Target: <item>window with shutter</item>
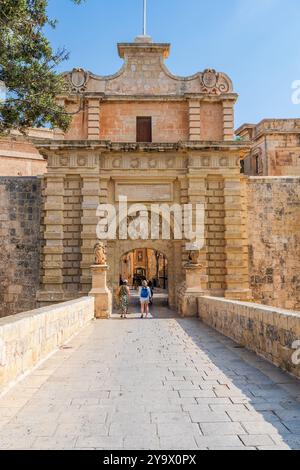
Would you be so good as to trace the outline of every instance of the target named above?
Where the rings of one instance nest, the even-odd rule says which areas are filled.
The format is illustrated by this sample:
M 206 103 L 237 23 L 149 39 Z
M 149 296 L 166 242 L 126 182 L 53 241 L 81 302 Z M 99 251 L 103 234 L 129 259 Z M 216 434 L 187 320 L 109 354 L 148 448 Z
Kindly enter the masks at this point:
M 152 142 L 152 118 L 150 117 L 137 117 L 137 142 L 144 142 L 142 143 Z

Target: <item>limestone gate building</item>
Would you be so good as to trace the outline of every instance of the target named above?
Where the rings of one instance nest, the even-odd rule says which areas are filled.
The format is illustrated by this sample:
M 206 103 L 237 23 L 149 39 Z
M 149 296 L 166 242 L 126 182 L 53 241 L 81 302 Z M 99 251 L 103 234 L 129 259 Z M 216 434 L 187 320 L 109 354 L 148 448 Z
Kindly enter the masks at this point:
M 178 204 L 182 206 L 188 202 L 205 204 L 205 222 L 204 245 L 200 255 L 201 266 L 191 274 L 185 240 L 119 240 L 108 242 L 109 286 L 115 292 L 121 274 L 132 282 L 136 273 L 156 278 L 161 287 L 168 287 L 170 305 L 184 312 L 195 313 L 195 298 L 204 293 L 231 298 L 246 299 L 253 298 L 256 302 L 296 310 L 300 310 L 300 128 L 298 120 L 264 120 L 259 125 L 246 124 L 237 131 L 238 139 L 234 137 L 233 124 L 234 105 L 237 99 L 230 78 L 211 69 L 186 78 L 175 77 L 163 65 L 171 47 L 167 44 L 155 44 L 143 37 L 130 44 L 119 44 L 119 53 L 124 60 L 124 65 L 120 72 L 111 77 L 98 77 L 79 68 L 65 75 L 70 91 L 60 99 L 68 111 L 74 113 L 73 123 L 66 136 L 59 131 L 39 130 L 30 131 L 34 146 L 24 143 L 18 136 L 11 141 L 1 140 L 0 195 L 0 317 L 35 308 L 37 304 L 57 302 L 84 295 L 90 291 L 93 250 L 96 241 L 97 207 L 100 202 L 116 204 L 120 195 L 128 195 L 129 204 L 139 202 L 149 207 L 154 203 Z M 45 172 L 45 164 L 37 150 L 48 159 L 45 178 L 29 176 Z M 43 169 L 28 166 L 29 159 L 43 165 Z
M 48 171 L 45 177 L 45 206 L 42 290 L 37 294 L 40 303 L 66 300 L 89 292 L 91 285 L 90 267 L 93 262 L 93 248 L 96 242 L 96 209 L 99 202 L 116 204 L 120 195 L 127 195 L 129 203 L 140 202 L 149 205 L 155 203 L 204 203 L 206 208 L 205 223 L 205 246 L 201 253 L 201 291 L 233 299 L 248 299 L 252 296 L 249 287 L 245 195 L 245 178 L 240 172 L 240 161 L 249 150 L 248 144 L 234 140 L 234 106 L 237 98 L 231 80 L 224 74 L 210 69 L 185 78 L 171 75 L 164 63 L 170 52 L 170 45 L 154 43 L 147 36 L 136 38 L 134 43 L 118 44 L 118 51 L 125 64 L 116 75 L 101 77 L 77 68 L 65 76 L 70 85 L 70 93 L 60 98 L 61 102 L 75 117 L 67 136 L 57 132 L 54 140 L 36 142 L 38 148 L 48 161 Z M 163 253 L 168 260 L 169 292 L 170 305 L 179 309 L 186 290 L 185 281 L 185 268 L 188 258 L 184 242 L 176 240 L 129 240 L 114 240 L 108 243 L 109 285 L 114 290 L 118 284 L 121 258 L 131 250 L 149 248 Z

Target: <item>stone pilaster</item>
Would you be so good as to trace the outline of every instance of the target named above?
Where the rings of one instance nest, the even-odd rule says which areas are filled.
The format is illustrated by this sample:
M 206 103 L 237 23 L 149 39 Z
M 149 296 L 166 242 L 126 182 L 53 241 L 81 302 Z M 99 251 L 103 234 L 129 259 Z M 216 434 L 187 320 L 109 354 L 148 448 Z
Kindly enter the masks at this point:
M 102 204 L 104 204 L 108 203 L 108 179 L 101 178 L 100 181 L 100 203 Z
M 182 207 L 189 202 L 189 182 L 187 178 L 181 178 L 180 181 L 180 203 Z M 185 265 L 188 261 L 188 255 L 185 249 L 187 241 L 184 238 L 184 230 L 182 234 L 181 251 L 182 272 L 183 276 L 184 274 L 184 267 Z
M 186 279 L 185 282 L 185 289 L 182 296 L 180 300 L 180 312 L 183 317 L 193 317 L 198 315 L 198 299 L 206 294 L 202 284 L 206 282 L 206 276 L 203 272 L 203 268 L 201 265 L 197 265 L 187 264 L 185 268 Z
M 249 288 L 248 257 L 246 218 L 245 208 L 243 199 L 244 197 L 244 191 L 243 182 L 240 176 L 233 176 L 224 178 L 224 198 L 225 220 L 225 244 L 226 266 L 226 286 L 225 297 L 229 299 L 240 300 L 247 300 L 251 299 L 251 292 Z
M 208 267 L 209 287 L 210 295 L 217 296 L 223 296 L 225 289 L 226 262 L 224 232 L 225 232 L 224 219 L 225 215 L 224 210 L 224 182 L 221 175 L 215 174 L 217 175 L 210 175 L 207 179 L 207 200 L 206 223 L 207 230 L 206 233 L 206 238 L 208 258 Z
M 90 267 L 94 261 L 94 247 L 97 241 L 96 226 L 97 228 L 98 219 L 96 215 L 97 208 L 100 202 L 100 184 L 99 177 L 95 176 L 90 176 L 84 175 L 82 178 L 82 213 L 81 224 L 82 228 L 81 237 L 81 292 L 87 294 L 90 290 L 92 280 Z
M 203 235 L 200 240 L 196 240 L 201 243 L 199 256 L 198 260 L 200 265 L 191 267 L 189 257 L 189 250 L 197 248 L 194 244 L 195 240 L 183 240 L 182 249 L 182 256 L 183 270 L 185 279 L 179 291 L 177 302 L 179 312 L 184 316 L 197 316 L 197 299 L 202 295 L 207 294 L 208 286 L 208 280 L 207 271 L 208 267 L 207 252 L 207 246 L 205 234 L 205 216 L 196 222 L 196 216 L 197 204 L 202 204 L 204 207 L 204 216 L 206 208 L 206 180 L 204 176 L 198 175 L 190 175 L 186 181 L 185 185 L 182 184 L 182 192 L 181 204 L 193 204 L 193 222 L 192 227 L 193 231 L 200 229 Z M 185 213 L 184 222 L 186 228 L 191 221 Z
M 53 176 L 47 175 L 46 178 L 45 201 L 45 227 L 46 227 L 44 235 L 45 240 L 44 255 L 44 264 L 43 262 L 44 274 L 43 278 L 44 292 L 63 292 L 63 287 L 64 279 L 63 275 L 64 233 L 64 222 L 63 218 L 64 202 L 64 178 L 60 176 Z
M 91 140 L 98 140 L 100 137 L 100 103 L 99 99 L 88 99 L 88 139 Z
M 204 237 L 199 240 L 202 245 L 200 252 L 199 262 L 202 266 L 202 273 L 201 284 L 203 292 L 207 292 L 208 288 L 208 250 L 206 233 L 207 231 L 206 223 L 205 219 L 205 215 L 207 211 L 207 184 L 205 176 L 190 176 L 189 180 L 188 193 L 188 202 L 193 205 L 193 229 L 197 231 L 202 231 Z M 204 217 L 198 221 L 198 227 L 196 224 L 196 216 L 197 204 L 204 206 Z
M 80 292 L 80 272 L 81 250 L 81 185 L 81 179 L 80 175 L 66 175 L 65 182 L 64 215 L 64 289 L 71 294 L 76 295 L 76 293 Z
M 194 141 L 201 140 L 201 124 L 200 105 L 200 101 L 198 100 L 189 100 L 189 139 L 190 141 Z
M 224 136 L 224 140 L 226 141 L 230 141 L 234 140 L 234 104 L 233 102 L 228 100 L 224 100 L 223 103 L 223 120 Z

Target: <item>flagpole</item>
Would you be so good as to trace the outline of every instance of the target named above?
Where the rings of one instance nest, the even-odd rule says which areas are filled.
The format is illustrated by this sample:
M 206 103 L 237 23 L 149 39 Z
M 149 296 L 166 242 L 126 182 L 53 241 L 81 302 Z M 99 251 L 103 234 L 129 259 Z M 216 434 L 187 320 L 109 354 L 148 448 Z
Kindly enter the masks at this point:
M 144 18 L 143 31 L 143 35 L 146 36 L 147 34 L 147 0 L 144 0 Z

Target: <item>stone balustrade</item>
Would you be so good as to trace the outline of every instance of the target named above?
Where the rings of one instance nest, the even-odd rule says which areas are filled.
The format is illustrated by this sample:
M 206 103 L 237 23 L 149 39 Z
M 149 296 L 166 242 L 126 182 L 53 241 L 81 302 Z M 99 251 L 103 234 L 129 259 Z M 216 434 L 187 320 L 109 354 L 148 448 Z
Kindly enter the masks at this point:
M 239 344 L 255 352 L 277 366 L 300 378 L 300 313 L 252 303 L 226 300 L 222 298 L 208 297 L 203 297 L 198 299 L 198 306 L 199 316 L 202 321 L 227 336 L 231 338 Z
M 0 319 L 0 390 L 23 374 L 31 370 L 37 363 L 46 358 L 64 344 L 78 332 L 94 318 L 94 298 L 90 297 L 81 297 L 83 298 L 60 304 L 50 306 Z

